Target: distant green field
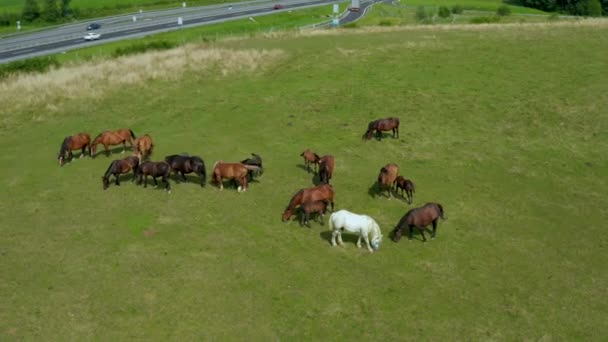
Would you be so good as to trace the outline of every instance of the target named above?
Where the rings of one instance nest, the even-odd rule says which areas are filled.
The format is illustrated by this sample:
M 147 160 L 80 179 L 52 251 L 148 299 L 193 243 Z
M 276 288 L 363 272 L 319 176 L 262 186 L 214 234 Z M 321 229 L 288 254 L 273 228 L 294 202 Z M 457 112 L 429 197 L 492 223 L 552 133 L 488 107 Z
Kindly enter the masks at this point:
M 98 60 L 45 74 L 0 81 L 0 143 L 2 147 L 0 175 L 0 340 L 376 340 L 531 340 L 602 341 L 608 334 L 607 268 L 608 162 L 607 69 L 608 23 L 599 20 L 576 23 L 472 26 L 433 26 L 267 35 L 188 45 L 177 50 L 110 60 Z M 262 155 L 266 171 L 246 193 L 172 182 L 173 192 L 135 186 L 125 177 L 121 186 L 103 191 L 100 178 L 111 160 L 125 155 L 81 159 L 61 168 L 55 158 L 63 136 L 86 130 L 90 134 L 121 127 L 131 127 L 137 135 L 151 133 L 156 145 L 153 160 L 181 151 L 202 156 L 209 172 L 215 160 L 238 161 L 255 152 Z M 328 226 L 300 227 L 297 222 L 282 223 L 279 216 L 296 190 L 313 185 L 313 176 L 303 171 L 300 153 L 307 148 L 336 157 L 335 186 L 337 208 L 370 215 L 378 221 L 386 239 L 374 255 L 355 246 L 356 237 L 346 235 L 344 248 L 330 248 Z M 386 236 L 410 207 L 402 200 L 373 197 L 372 189 L 380 167 L 392 161 L 400 166 L 400 173 L 416 182 L 415 207 L 434 200 L 443 205 L 449 220 L 440 222 L 437 239 L 424 244 L 418 239 L 393 243 Z M 369 120 L 394 115 L 401 119 L 401 138 L 364 142 L 360 140 Z

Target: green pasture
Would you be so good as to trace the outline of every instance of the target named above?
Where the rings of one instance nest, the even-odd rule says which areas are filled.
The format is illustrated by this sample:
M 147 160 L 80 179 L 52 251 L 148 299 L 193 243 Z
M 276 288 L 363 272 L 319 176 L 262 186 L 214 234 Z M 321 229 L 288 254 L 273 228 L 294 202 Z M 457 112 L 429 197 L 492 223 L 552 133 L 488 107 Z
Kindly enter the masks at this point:
M 257 37 L 204 43 L 200 48 L 239 51 L 281 51 L 252 71 L 231 72 L 221 61 L 201 71 L 192 70 L 166 78 L 149 79 L 106 89 L 102 81 L 88 91 L 95 96 L 72 97 L 67 93 L 40 102 L 27 94 L 44 80 L 5 80 L 0 85 L 3 94 L 16 89 L 22 95 L 4 99 L 0 111 L 0 143 L 2 147 L 0 177 L 0 340 L 384 340 L 568 340 L 602 341 L 608 334 L 606 226 L 608 199 L 607 77 L 608 27 L 603 20 L 592 24 L 561 24 L 430 27 L 368 31 L 343 30 L 330 34 Z M 64 136 L 86 130 L 91 134 L 122 127 L 132 128 L 137 135 L 151 133 L 156 145 L 153 160 L 184 151 L 204 158 L 209 173 L 215 160 L 238 161 L 255 151 L 264 157 L 265 172 L 246 193 L 172 182 L 173 192 L 135 186 L 125 176 L 121 186 L 102 191 L 101 177 L 111 160 L 125 155 L 76 160 L 61 169 L 55 157 Z M 300 153 L 307 148 L 336 157 L 335 186 L 337 208 L 370 215 L 378 221 L 385 237 L 379 252 L 372 254 L 355 246 L 356 237 L 345 234 L 345 248 L 330 248 L 328 227 L 314 223 L 311 229 L 280 221 L 280 215 L 295 191 L 313 185 L 313 176 L 303 171 Z M 397 162 L 401 174 L 416 182 L 415 207 L 432 200 L 443 204 L 449 220 L 439 222 L 437 239 L 422 244 L 420 238 L 393 243 L 386 235 L 410 207 L 402 200 L 373 197 L 373 185 L 381 166 Z M 401 119 L 400 138 L 365 142 L 360 140 L 369 120 L 394 115 Z M 79 71 L 76 66 L 52 78 L 56 81 Z

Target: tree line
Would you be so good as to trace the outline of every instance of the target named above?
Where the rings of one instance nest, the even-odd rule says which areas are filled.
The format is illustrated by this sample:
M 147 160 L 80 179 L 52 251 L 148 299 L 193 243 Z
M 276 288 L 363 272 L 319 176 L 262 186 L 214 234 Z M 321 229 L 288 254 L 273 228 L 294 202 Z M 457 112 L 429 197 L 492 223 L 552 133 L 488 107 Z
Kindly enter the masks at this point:
M 580 16 L 592 16 L 596 17 L 608 14 L 608 0 L 519 0 L 521 5 L 542 10 L 548 12 L 558 12 Z

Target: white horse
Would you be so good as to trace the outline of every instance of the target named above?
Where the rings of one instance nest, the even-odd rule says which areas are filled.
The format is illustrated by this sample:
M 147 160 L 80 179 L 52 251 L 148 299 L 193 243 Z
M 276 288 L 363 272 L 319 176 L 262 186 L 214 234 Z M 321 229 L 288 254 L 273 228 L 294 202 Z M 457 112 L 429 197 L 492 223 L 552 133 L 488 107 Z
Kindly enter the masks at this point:
M 332 231 L 332 238 L 331 242 L 332 246 L 336 246 L 336 236 L 338 239 L 338 244 L 343 245 L 342 236 L 341 238 L 342 228 L 350 232 L 359 234 L 359 238 L 357 242 L 357 247 L 361 248 L 361 239 L 363 238 L 367 245 L 368 250 L 372 252 L 379 249 L 382 239 L 381 231 L 374 219 L 366 215 L 360 215 L 352 213 L 346 210 L 341 210 L 331 214 L 329 221 L 329 227 Z M 371 232 L 371 245 L 368 236 Z

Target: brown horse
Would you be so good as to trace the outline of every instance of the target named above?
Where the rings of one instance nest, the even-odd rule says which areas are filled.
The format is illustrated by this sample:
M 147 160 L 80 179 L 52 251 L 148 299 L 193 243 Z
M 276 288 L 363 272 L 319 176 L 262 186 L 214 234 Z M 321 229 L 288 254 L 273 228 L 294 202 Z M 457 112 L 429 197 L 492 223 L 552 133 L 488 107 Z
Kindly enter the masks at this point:
M 393 184 L 397 177 L 398 173 L 398 164 L 390 163 L 381 168 L 377 181 L 379 191 L 380 195 L 385 189 L 388 193 L 388 198 L 391 199 L 391 192 Z
M 75 135 L 65 137 L 61 145 L 60 150 L 58 156 L 59 165 L 62 166 L 64 165 L 66 160 L 71 161 L 73 157 L 72 151 L 75 150 L 81 149 L 80 158 L 84 157 L 86 150 L 87 146 L 90 146 L 91 139 L 88 133 L 80 133 Z M 67 152 L 67 158 L 65 157 Z
M 331 155 L 327 155 L 320 158 L 319 163 L 319 178 L 321 183 L 329 184 L 329 180 L 332 178 L 335 165 L 335 157 Z
M 411 240 L 413 236 L 413 229 L 417 228 L 420 232 L 423 238 L 423 242 L 426 242 L 426 238 L 424 233 L 425 227 L 432 223 L 433 227 L 432 234 L 432 239 L 435 239 L 438 219 L 440 218 L 445 220 L 448 217 L 445 217 L 443 207 L 437 203 L 427 203 L 423 206 L 409 210 L 401 219 L 395 228 L 392 233 L 392 238 L 394 242 L 398 242 L 401 238 L 403 233 L 403 229 L 408 228 L 409 230 L 409 240 Z
M 294 211 L 297 206 L 303 203 L 308 202 L 312 202 L 320 200 L 326 200 L 330 202 L 333 212 L 334 206 L 334 201 L 333 201 L 335 193 L 333 187 L 329 184 L 322 184 L 311 188 L 303 189 L 299 190 L 291 199 L 287 207 L 282 215 L 282 221 L 287 221 L 290 217 L 294 215 Z
M 137 169 L 136 173 L 138 177 L 138 184 L 141 184 L 144 180 L 144 188 L 148 187 L 147 186 L 147 180 L 148 176 L 152 176 L 154 182 L 155 188 L 158 184 L 156 178 L 161 177 L 162 181 L 165 185 L 165 189 L 166 189 L 168 193 L 171 193 L 171 189 L 169 181 L 169 176 L 171 171 L 171 167 L 167 162 L 163 161 L 159 162 L 154 162 L 148 161 L 141 163 Z
M 413 182 L 412 181 L 401 176 L 398 176 L 393 183 L 396 193 L 399 194 L 399 190 L 401 190 L 401 194 L 403 197 L 403 193 L 405 190 L 406 199 L 409 204 L 411 204 L 413 200 L 413 195 L 415 192 L 415 186 Z
M 115 179 L 115 183 L 118 187 L 120 184 L 119 178 L 120 174 L 125 174 L 133 170 L 135 179 L 137 169 L 139 164 L 139 159 L 134 156 L 130 156 L 121 160 L 113 160 L 102 178 L 103 188 L 105 190 L 109 187 L 110 183 L 110 175 L 114 175 Z
M 247 178 L 249 170 L 253 170 L 255 172 L 260 172 L 261 168 L 257 166 L 253 165 L 247 165 L 240 163 L 226 163 L 222 161 L 217 161 L 214 165 L 212 171 L 212 182 L 218 185 L 221 191 L 223 188 L 223 179 L 227 179 L 234 180 L 239 184 L 237 188 L 237 192 L 246 191 L 248 187 L 248 182 Z
M 306 149 L 305 151 L 300 154 L 300 156 L 303 156 L 305 165 L 307 172 L 311 173 L 311 163 L 314 167 L 316 169 L 312 171 L 315 173 L 319 163 L 320 157 L 310 149 Z
M 309 219 L 311 214 L 317 214 L 321 224 L 324 225 L 323 218 L 327 210 L 327 206 L 329 205 L 329 201 L 325 200 L 321 200 L 319 201 L 315 201 L 302 203 L 300 206 L 302 213 L 300 220 L 300 225 L 304 224 L 310 228 Z
M 141 162 L 148 158 L 152 153 L 154 145 L 151 136 L 146 134 L 137 138 L 136 138 L 133 144 L 133 155 L 137 156 Z
M 367 140 L 371 139 L 373 133 L 376 132 L 376 138 L 381 141 L 382 137 L 382 131 L 393 131 L 393 138 L 399 138 L 399 125 L 400 123 L 398 118 L 392 117 L 387 118 L 375 120 L 368 123 L 368 128 L 366 132 L 362 137 Z
M 110 152 L 107 146 L 114 145 L 123 144 L 123 149 L 122 153 L 126 152 L 126 142 L 133 146 L 132 138 L 135 139 L 135 136 L 132 130 L 124 128 L 114 131 L 105 131 L 99 134 L 93 141 L 90 148 L 90 153 L 92 158 L 96 154 L 97 144 L 103 144 L 106 155 L 109 156 Z

